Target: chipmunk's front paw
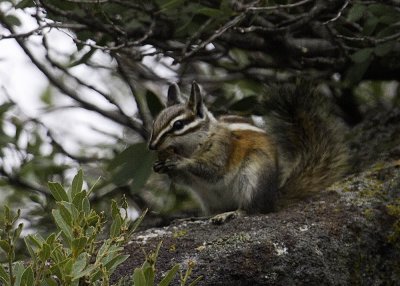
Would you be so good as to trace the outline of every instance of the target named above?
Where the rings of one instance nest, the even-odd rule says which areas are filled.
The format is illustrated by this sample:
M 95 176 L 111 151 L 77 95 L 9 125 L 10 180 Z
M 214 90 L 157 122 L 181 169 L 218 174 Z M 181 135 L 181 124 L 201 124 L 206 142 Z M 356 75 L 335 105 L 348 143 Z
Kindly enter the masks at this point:
M 214 216 L 210 219 L 211 223 L 221 225 L 219 224 L 223 224 L 231 220 L 239 217 L 244 215 L 242 214 L 244 214 L 242 210 L 234 210 L 236 211 L 231 211 L 218 214 Z
M 173 157 L 167 158 L 166 160 L 162 160 L 156 161 L 153 165 L 153 170 L 158 173 L 168 173 L 177 169 L 179 162 L 179 158 L 175 156 Z

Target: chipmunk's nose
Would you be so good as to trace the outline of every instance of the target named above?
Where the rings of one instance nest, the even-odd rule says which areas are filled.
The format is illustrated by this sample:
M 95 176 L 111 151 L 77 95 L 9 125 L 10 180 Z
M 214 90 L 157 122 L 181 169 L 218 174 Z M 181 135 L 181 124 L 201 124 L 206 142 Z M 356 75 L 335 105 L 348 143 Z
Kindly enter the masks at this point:
M 148 149 L 151 150 L 157 150 L 157 141 L 155 141 L 153 140 L 153 136 L 151 136 L 148 144 Z

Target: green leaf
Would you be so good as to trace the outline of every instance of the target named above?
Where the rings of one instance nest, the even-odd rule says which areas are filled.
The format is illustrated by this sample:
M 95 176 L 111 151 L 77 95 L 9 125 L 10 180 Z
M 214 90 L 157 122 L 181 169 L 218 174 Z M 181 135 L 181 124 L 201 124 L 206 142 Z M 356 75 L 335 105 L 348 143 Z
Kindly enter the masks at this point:
M 203 279 L 203 276 L 200 276 L 198 277 L 187 286 L 194 286 L 198 284 L 201 279 Z
M 155 267 L 149 264 L 148 267 L 142 267 L 145 276 L 146 282 L 146 286 L 152 286 L 154 285 L 155 273 Z
M 19 26 L 21 25 L 21 21 L 16 16 L 12 15 L 6 15 L 8 16 L 4 16 L 3 19 L 5 23 L 11 26 Z
M 118 236 L 120 236 L 119 235 L 121 231 L 122 220 L 121 217 L 115 217 L 113 220 L 110 230 L 110 237 L 114 238 Z
M 67 258 L 64 262 L 62 266 L 63 266 L 62 269 L 62 274 L 65 276 L 70 276 L 72 271 L 72 268 L 74 264 L 75 260 L 72 258 Z
M 72 211 L 71 211 L 69 206 L 64 202 L 59 203 L 58 201 L 57 205 L 58 209 L 59 210 L 61 215 L 63 219 L 67 224 L 68 226 L 72 226 L 73 224 L 73 218 Z
M 45 261 L 49 258 L 51 253 L 51 249 L 49 245 L 47 243 L 43 243 L 42 247 L 39 253 L 39 255 L 38 255 L 41 260 L 41 261 Z
M 120 212 L 120 210 L 116 201 L 114 200 L 112 200 L 111 203 L 111 214 L 113 219 L 117 217 L 121 217 Z
M 160 100 L 160 98 L 150 90 L 147 90 L 146 94 L 146 98 L 147 104 L 151 113 L 153 117 L 156 117 L 164 107 Z
M 206 16 L 215 18 L 220 17 L 224 17 L 225 15 L 221 10 L 217 9 L 209 8 L 205 7 L 197 10 L 196 11 L 197 14 L 201 14 Z
M 78 279 L 83 271 L 87 265 L 87 253 L 81 253 L 73 265 L 72 270 L 72 280 Z
M 35 5 L 34 1 L 30 0 L 23 0 L 19 2 L 15 7 L 15 9 L 21 9 L 30 7 L 34 7 Z
M 361 63 L 355 64 L 352 66 L 346 71 L 345 80 L 348 84 L 352 85 L 356 84 L 360 81 L 370 65 L 372 59 L 370 59 L 366 61 Z
M 69 198 L 66 191 L 64 189 L 59 183 L 51 182 L 49 182 L 48 185 L 50 189 L 50 191 L 52 195 L 56 201 L 64 201 L 69 202 Z
M 62 232 L 65 236 L 69 243 L 71 243 L 72 239 L 73 238 L 71 229 L 68 225 L 64 220 L 59 210 L 54 210 L 53 209 L 52 214 L 57 225 Z
M 4 267 L 0 264 L 0 281 L 3 281 L 6 286 L 7 284 L 8 282 L 9 284 L 9 274 L 5 271 Z
M 366 6 L 362 4 L 354 4 L 350 9 L 347 16 L 347 20 L 350 22 L 356 22 L 362 18 L 366 9 Z
M 44 103 L 49 106 L 52 106 L 53 102 L 53 94 L 52 89 L 50 85 L 48 85 L 45 89 L 40 96 L 40 100 Z
M 118 254 L 118 255 L 109 261 L 104 265 L 109 272 L 111 274 L 118 266 L 119 265 L 123 263 L 129 256 L 130 255 L 126 255 Z
M 3 249 L 4 252 L 8 254 L 10 252 L 11 248 L 10 244 L 5 240 L 0 240 L 0 248 Z
M 368 17 L 364 25 L 363 30 L 363 34 L 368 36 L 373 34 L 379 22 L 379 18 L 376 17 L 371 15 L 371 16 Z
M 134 271 L 133 277 L 134 283 L 135 286 L 144 286 L 146 285 L 146 281 L 144 273 L 142 269 L 138 268 L 137 267 Z
M 53 245 L 53 244 L 55 241 L 57 237 L 55 233 L 52 233 L 47 237 L 46 242 L 47 244 L 52 245 Z
M 130 236 L 134 233 L 143 220 L 145 216 L 147 213 L 148 209 L 147 209 L 145 210 L 144 210 L 140 216 L 140 217 L 137 218 L 134 223 L 132 227 L 131 228 L 129 235 Z
M 92 56 L 96 51 L 96 49 L 95 48 L 91 48 L 89 51 L 84 54 L 81 58 L 70 63 L 68 66 L 70 68 L 86 63 Z
M 76 257 L 82 254 L 82 250 L 83 252 L 87 244 L 88 240 L 88 238 L 86 237 L 81 237 L 72 240 L 72 248 L 71 246 L 72 254 L 75 258 Z
M 14 106 L 14 104 L 9 102 L 7 102 L 0 105 L 0 116 L 3 116 L 4 113 L 8 111 L 9 111 L 10 108 Z
M 395 46 L 396 42 L 394 41 L 390 41 L 392 42 L 388 42 L 377 45 L 374 49 L 374 52 L 376 56 L 382 57 L 388 54 L 392 51 Z
M 95 182 L 90 188 L 87 195 L 89 196 L 94 190 L 98 182 L 100 181 L 101 177 L 98 177 L 98 178 Z
M 44 285 L 49 286 L 58 286 L 58 283 L 52 278 L 45 278 L 44 281 L 46 284 Z
M 397 15 L 386 15 L 379 17 L 379 22 L 388 25 L 395 25 L 395 24 L 398 20 L 400 16 L 400 13 L 397 13 Z
M 87 194 L 86 195 L 86 191 L 81 191 L 72 196 L 73 200 L 72 201 L 73 205 L 80 211 L 83 210 L 83 201 Z
M 130 146 L 118 155 L 109 163 L 108 169 L 113 172 L 112 177 L 113 183 L 119 186 L 127 184 L 133 177 L 133 181 L 130 187 L 133 193 L 141 188 L 147 180 L 152 172 L 152 165 L 155 159 L 155 154 L 147 149 L 146 143 L 138 143 Z
M 34 274 L 32 269 L 30 265 L 29 267 L 26 268 L 22 275 L 21 282 L 21 286 L 32 286 L 34 281 Z
M 36 234 L 30 235 L 29 236 L 32 240 L 32 241 L 36 246 L 40 248 L 45 241 L 41 235 L 37 233 Z
M 21 285 L 22 276 L 23 276 L 25 269 L 22 262 L 16 262 L 14 265 L 14 269 L 13 267 L 15 278 L 15 286 Z
M 36 254 L 32 246 L 31 235 L 29 235 L 25 237 L 24 240 L 26 247 L 31 257 L 34 261 L 37 259 Z
M 383 4 L 373 4 L 368 6 L 368 11 L 373 13 L 376 16 L 381 16 L 390 14 L 396 9 L 393 9 L 393 7 Z
M 133 180 L 131 184 L 130 185 L 130 190 L 133 194 L 134 193 L 138 192 L 145 184 L 152 173 L 153 172 L 152 167 L 155 159 L 155 155 L 154 154 L 147 151 L 147 152 L 143 154 L 142 161 L 140 168 L 137 168 L 133 170 Z
M 351 54 L 351 59 L 356 63 L 362 63 L 368 61 L 371 57 L 374 50 L 373 48 L 366 48 L 358 51 L 352 55 Z
M 259 103 L 256 96 L 247 96 L 233 103 L 229 108 L 229 110 L 244 112 L 249 112 L 253 111 L 255 107 L 257 107 Z
M 82 277 L 89 275 L 93 272 L 97 270 L 98 269 L 98 265 L 94 264 L 92 265 L 90 265 L 85 269 L 79 273 L 77 273 L 75 274 L 73 279 L 76 280 Z
M 185 0 L 170 0 L 172 1 L 168 1 L 161 5 L 161 10 L 170 10 L 174 9 L 182 5 L 184 1 Z M 165 11 L 161 11 L 163 12 Z
M 105 240 L 102 245 L 99 249 L 97 253 L 96 260 L 99 260 L 103 255 L 104 257 L 105 252 L 110 248 L 110 242 L 111 244 L 110 240 Z
M 167 273 L 164 278 L 160 281 L 159 286 L 169 286 L 172 281 L 174 278 L 176 274 L 180 267 L 180 265 L 179 264 L 175 264 Z
M 20 223 L 16 229 L 14 230 L 13 237 L 13 241 L 16 242 L 20 237 L 20 235 L 22 231 L 23 227 L 23 223 Z
M 87 215 L 89 214 L 91 209 L 90 208 L 90 203 L 88 197 L 86 196 L 83 200 L 82 204 L 82 208 L 85 214 Z
M 75 195 L 82 191 L 83 181 L 83 173 L 81 169 L 80 169 L 77 174 L 74 178 L 72 182 L 71 198 L 72 197 L 73 199 Z

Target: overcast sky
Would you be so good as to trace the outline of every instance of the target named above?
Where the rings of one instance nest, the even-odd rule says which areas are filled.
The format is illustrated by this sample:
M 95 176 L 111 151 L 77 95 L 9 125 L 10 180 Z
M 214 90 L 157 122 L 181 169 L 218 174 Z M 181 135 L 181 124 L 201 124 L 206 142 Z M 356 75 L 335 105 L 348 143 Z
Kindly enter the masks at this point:
M 98 142 L 110 143 L 110 138 L 93 131 L 92 127 L 112 133 L 122 137 L 122 128 L 118 125 L 111 122 L 94 113 L 77 109 L 66 109 L 46 114 L 43 111 L 46 106 L 39 98 L 48 86 L 47 78 L 35 67 L 13 39 L 2 39 L 0 43 L 0 85 L 27 115 L 38 118 L 53 130 L 55 136 L 61 138 L 67 148 L 75 150 L 79 147 L 80 141 L 89 143 Z M 77 50 L 71 38 L 65 33 L 53 30 L 48 35 L 51 46 L 54 50 L 53 56 L 62 61 L 68 59 L 62 54 L 68 54 Z M 107 91 L 107 82 L 103 78 L 108 76 L 105 71 L 93 72 L 82 65 L 75 68 L 71 71 L 86 81 Z M 44 59 L 44 53 L 40 45 L 41 38 L 37 36 L 29 38 L 29 46 L 35 56 Z M 35 22 L 30 18 L 20 14 L 23 24 L 19 31 L 28 31 L 35 27 Z M 81 95 L 101 106 L 107 107 L 108 103 L 87 91 L 82 91 Z M 57 96 L 54 104 L 63 106 L 72 104 L 71 100 L 64 96 Z M 112 65 L 109 57 L 96 53 L 94 59 L 105 65 Z M 135 109 L 134 103 L 124 105 L 128 114 L 133 114 Z M 0 90 L 0 103 L 6 100 L 3 90 Z M 7 33 L 0 26 L 0 33 Z M 57 92 L 54 88 L 52 92 Z

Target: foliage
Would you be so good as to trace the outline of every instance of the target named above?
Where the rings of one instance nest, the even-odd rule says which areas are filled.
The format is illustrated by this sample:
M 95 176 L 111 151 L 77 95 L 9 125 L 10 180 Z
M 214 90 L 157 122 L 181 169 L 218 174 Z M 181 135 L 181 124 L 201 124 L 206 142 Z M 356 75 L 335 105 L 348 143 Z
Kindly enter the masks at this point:
M 109 234 L 104 237 L 104 232 L 106 221 L 104 213 L 97 213 L 90 205 L 89 196 L 93 189 L 87 191 L 83 189 L 83 179 L 82 170 L 75 176 L 70 190 L 66 190 L 58 183 L 49 183 L 50 192 L 58 204 L 52 212 L 53 219 L 59 231 L 52 233 L 45 238 L 38 233 L 27 235 L 24 239 L 26 248 L 30 256 L 29 261 L 15 261 L 15 246 L 20 237 L 23 227 L 22 222 L 15 226 L 20 216 L 20 210 L 14 216 L 6 205 L 5 210 L 5 220 L 1 235 L 0 245 L 1 249 L 6 255 L 8 266 L 4 268 L 0 263 L 0 281 L 6 285 L 12 286 L 27 285 L 110 285 L 110 277 L 116 268 L 129 257 L 123 254 L 124 246 L 143 218 L 145 213 L 133 225 L 129 226 L 126 200 L 119 206 L 114 199 L 111 203 L 111 224 Z M 155 252 L 147 256 L 142 267 L 134 270 L 128 285 L 143 286 L 155 285 L 154 280 L 156 272 L 155 266 L 161 242 Z M 179 263 L 169 271 L 161 281 L 159 285 L 168 286 L 179 269 Z M 186 285 L 189 270 L 182 281 L 182 285 Z M 122 285 L 124 281 L 122 277 L 118 285 Z M 194 281 L 191 285 L 196 285 Z
M 90 175 L 88 179 L 92 183 L 101 175 L 104 179 L 90 198 L 90 203 L 103 208 L 105 199 L 124 195 L 139 208 L 148 205 L 160 213 L 177 212 L 194 206 L 189 203 L 176 204 L 183 199 L 179 190 L 161 191 L 168 187 L 166 182 L 152 175 L 151 166 L 155 156 L 145 148 L 153 118 L 162 109 L 167 83 L 177 81 L 185 88 L 194 80 L 200 83 L 208 93 L 207 102 L 215 113 L 234 112 L 240 114 L 261 114 L 258 103 L 265 84 L 294 82 L 299 75 L 323 84 L 328 94 L 334 98 L 349 124 L 357 124 L 368 111 L 362 106 L 371 99 L 388 97 L 388 85 L 392 91 L 393 102 L 399 104 L 400 45 L 398 1 L 305 0 L 301 1 L 282 0 L 270 1 L 159 0 L 145 1 L 115 0 L 16 0 L 2 0 L 0 4 L 0 41 L 12 40 L 16 42 L 37 69 L 45 75 L 50 83 L 40 96 L 44 107 L 42 113 L 35 117 L 23 113 L 11 93 L 0 107 L 0 184 L 7 193 L 7 201 L 17 204 L 30 202 L 30 217 L 34 227 L 45 226 L 43 213 L 50 210 L 54 201 L 50 193 L 41 187 L 48 181 L 68 182 L 68 174 L 80 164 Z M 49 127 L 43 119 L 46 114 L 67 109 L 61 99 L 69 99 L 67 107 L 88 111 L 108 120 L 117 129 L 123 129 L 124 136 L 97 131 L 113 139 L 108 144 L 102 145 L 92 142 L 71 150 L 66 147 L 67 136 L 57 129 Z M 57 49 L 52 36 L 56 30 L 71 38 L 75 50 Z M 372 95 L 367 94 L 361 101 L 358 91 L 365 90 L 365 80 Z M 87 76 L 77 73 L 78 68 L 88 70 Z M 137 112 L 129 111 L 126 106 L 137 106 Z M 26 27 L 23 23 L 34 20 L 33 27 Z M 100 74 L 99 80 L 94 82 L 90 79 Z M 385 88 L 373 89 L 384 84 Z

